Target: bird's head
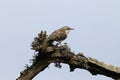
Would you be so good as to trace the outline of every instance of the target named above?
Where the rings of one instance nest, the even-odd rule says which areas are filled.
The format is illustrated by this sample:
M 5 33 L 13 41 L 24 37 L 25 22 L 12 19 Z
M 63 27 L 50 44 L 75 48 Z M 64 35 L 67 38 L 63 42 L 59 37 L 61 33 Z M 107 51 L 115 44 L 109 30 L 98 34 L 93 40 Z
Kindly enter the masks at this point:
M 65 26 L 60 29 L 67 30 L 74 30 L 74 29 L 68 26 Z
M 66 32 L 67 35 L 70 31 L 70 30 L 74 30 L 74 29 L 68 26 L 63 26 L 65 27 L 60 28 Z

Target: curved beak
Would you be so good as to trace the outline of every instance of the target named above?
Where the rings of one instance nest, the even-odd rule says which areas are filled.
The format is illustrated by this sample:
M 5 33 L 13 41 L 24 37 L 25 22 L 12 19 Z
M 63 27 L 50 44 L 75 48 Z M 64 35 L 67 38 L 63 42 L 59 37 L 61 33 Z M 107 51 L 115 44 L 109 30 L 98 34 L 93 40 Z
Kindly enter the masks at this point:
M 70 30 L 74 30 L 74 28 L 70 28 Z

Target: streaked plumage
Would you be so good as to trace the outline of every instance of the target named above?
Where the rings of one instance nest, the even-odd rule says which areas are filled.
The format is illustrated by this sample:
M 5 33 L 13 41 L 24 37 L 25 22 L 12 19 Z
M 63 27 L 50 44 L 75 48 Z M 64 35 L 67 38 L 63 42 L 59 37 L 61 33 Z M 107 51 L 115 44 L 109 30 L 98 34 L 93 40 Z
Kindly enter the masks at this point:
M 53 42 L 54 41 L 60 42 L 55 45 L 57 45 L 61 43 L 62 41 L 66 39 L 68 34 L 70 30 L 72 30 L 74 29 L 67 26 L 65 26 L 59 29 L 54 31 L 47 39 L 43 44 L 43 48 L 42 51 L 44 51 L 47 46 L 52 44 Z
M 54 31 L 48 38 L 50 41 L 56 41 L 60 42 L 66 39 L 68 34 L 70 30 L 72 30 L 74 29 L 67 26 L 65 26 L 59 29 Z

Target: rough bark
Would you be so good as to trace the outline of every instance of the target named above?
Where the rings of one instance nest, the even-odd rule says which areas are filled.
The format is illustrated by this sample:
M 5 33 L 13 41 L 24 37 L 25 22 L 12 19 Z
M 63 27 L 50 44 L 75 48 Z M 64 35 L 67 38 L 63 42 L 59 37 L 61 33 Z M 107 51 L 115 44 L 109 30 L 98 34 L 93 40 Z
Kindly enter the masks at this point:
M 61 63 L 68 64 L 70 66 L 70 70 L 71 72 L 75 70 L 76 68 L 83 69 L 87 70 L 88 71 L 93 75 L 98 75 L 96 74 L 102 75 L 113 78 L 115 80 L 120 80 L 120 67 L 116 67 L 112 65 L 104 63 L 104 62 L 99 61 L 96 59 L 90 57 L 86 57 L 81 53 L 76 54 L 73 52 L 71 50 L 68 46 L 67 44 L 61 45 L 60 46 L 47 43 L 43 45 L 44 41 L 46 41 L 47 37 L 46 32 L 40 31 L 42 32 L 38 35 L 39 36 L 35 38 L 32 44 L 32 49 L 36 51 L 36 53 L 33 57 L 32 61 L 32 65 L 30 66 L 26 66 L 26 69 L 21 72 L 20 73 L 20 77 L 19 77 L 15 80 L 32 80 L 35 76 L 46 68 L 47 68 L 50 63 L 55 63 L 57 68 L 58 67 L 61 68 L 60 62 Z M 44 45 L 45 45 L 47 44 L 47 47 L 44 47 Z M 44 48 L 46 49 L 43 49 Z

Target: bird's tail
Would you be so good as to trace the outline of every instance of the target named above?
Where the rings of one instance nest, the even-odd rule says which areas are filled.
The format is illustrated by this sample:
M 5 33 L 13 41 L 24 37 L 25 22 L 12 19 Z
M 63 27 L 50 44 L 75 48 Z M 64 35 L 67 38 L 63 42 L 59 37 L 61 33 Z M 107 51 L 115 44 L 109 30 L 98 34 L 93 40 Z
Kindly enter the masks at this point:
M 52 41 L 47 38 L 46 38 L 44 42 L 43 43 L 42 52 L 46 50 L 47 47 L 51 45 L 53 41 Z

